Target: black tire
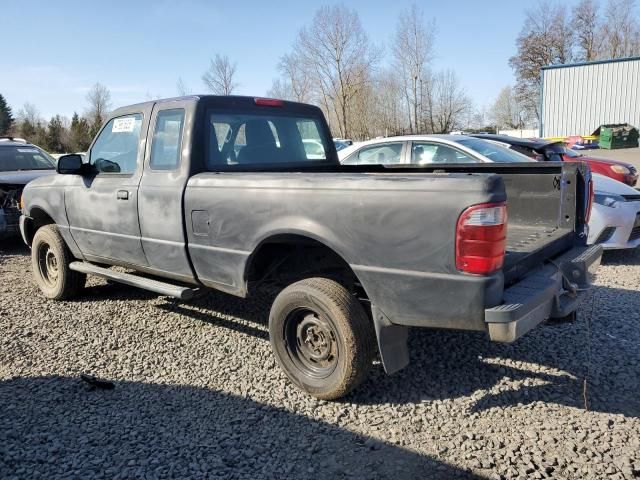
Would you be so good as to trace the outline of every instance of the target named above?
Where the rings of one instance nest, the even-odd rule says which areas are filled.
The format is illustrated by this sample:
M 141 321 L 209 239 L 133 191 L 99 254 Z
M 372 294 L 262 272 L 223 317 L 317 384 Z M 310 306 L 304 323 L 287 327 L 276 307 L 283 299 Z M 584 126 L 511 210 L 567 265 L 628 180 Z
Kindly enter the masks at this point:
M 75 296 L 85 284 L 87 275 L 70 270 L 69 264 L 73 261 L 73 257 L 55 225 L 46 225 L 37 230 L 32 243 L 31 251 L 33 275 L 38 286 L 46 298 L 54 300 L 60 300 L 69 299 Z
M 294 283 L 283 290 L 276 298 L 270 311 L 269 328 L 271 346 L 279 364 L 291 381 L 304 391 L 320 399 L 332 400 L 342 397 L 359 385 L 366 377 L 371 367 L 376 346 L 373 326 L 358 300 L 336 281 L 324 278 L 311 278 Z

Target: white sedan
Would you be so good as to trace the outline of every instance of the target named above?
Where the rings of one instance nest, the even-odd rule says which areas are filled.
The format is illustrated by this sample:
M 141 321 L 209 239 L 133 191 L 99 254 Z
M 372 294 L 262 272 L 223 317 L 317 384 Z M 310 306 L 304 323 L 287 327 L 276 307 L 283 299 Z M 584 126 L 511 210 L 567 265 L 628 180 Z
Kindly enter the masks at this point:
M 598 243 L 602 245 L 604 249 L 619 249 L 634 248 L 640 246 L 640 191 L 633 188 L 623 183 L 602 175 L 594 174 L 593 178 L 595 195 L 589 223 L 588 244 Z
M 536 161 L 497 142 L 459 135 L 411 135 L 372 140 L 346 148 L 338 152 L 341 164 L 381 164 L 385 165 L 402 164 L 425 165 L 430 164 L 483 163 L 492 162 L 507 163 Z M 588 244 L 599 243 L 606 249 L 621 249 L 637 247 L 640 243 L 640 191 L 603 175 L 593 174 L 593 182 L 595 194 L 589 225 Z

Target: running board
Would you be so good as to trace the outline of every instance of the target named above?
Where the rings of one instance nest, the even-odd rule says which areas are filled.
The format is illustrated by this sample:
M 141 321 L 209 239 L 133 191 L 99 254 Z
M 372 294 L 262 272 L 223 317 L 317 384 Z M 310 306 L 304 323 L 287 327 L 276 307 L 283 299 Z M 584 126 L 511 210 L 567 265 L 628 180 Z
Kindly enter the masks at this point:
M 97 266 L 86 262 L 77 261 L 70 263 L 69 268 L 74 271 L 97 276 L 117 282 L 146 290 L 163 295 L 185 300 L 192 299 L 199 289 L 175 285 L 126 273 L 115 271 L 110 269 Z

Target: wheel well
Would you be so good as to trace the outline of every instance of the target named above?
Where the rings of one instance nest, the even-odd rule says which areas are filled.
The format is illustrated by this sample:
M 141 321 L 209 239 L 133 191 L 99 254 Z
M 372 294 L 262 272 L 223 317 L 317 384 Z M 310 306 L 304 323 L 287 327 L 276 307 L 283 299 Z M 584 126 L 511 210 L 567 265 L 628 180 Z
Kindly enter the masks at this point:
M 267 282 L 289 284 L 300 279 L 315 276 L 323 276 L 335 279 L 361 298 L 366 298 L 366 294 L 355 273 L 344 259 L 332 249 L 319 241 L 301 235 L 291 234 L 284 234 L 271 237 L 260 244 L 249 258 L 245 275 L 248 290 Z
M 53 219 L 43 210 L 39 208 L 34 208 L 30 211 L 30 215 L 31 220 L 26 224 L 26 233 L 28 244 L 31 245 L 34 236 L 38 229 L 46 225 L 53 224 L 55 223 Z

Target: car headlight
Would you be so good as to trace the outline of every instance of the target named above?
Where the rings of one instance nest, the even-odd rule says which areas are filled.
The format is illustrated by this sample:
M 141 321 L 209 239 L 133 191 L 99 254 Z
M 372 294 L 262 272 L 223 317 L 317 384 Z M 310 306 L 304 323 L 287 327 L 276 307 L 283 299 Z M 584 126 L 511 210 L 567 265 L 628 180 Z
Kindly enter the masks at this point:
M 629 169 L 626 167 L 622 165 L 611 165 L 610 167 L 613 172 L 620 174 L 627 175 L 631 173 Z
M 607 207 L 615 208 L 618 202 L 625 202 L 625 198 L 621 196 L 612 193 L 602 192 L 596 191 L 594 197 L 594 202 Z

